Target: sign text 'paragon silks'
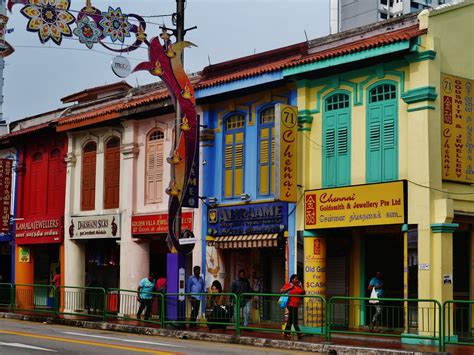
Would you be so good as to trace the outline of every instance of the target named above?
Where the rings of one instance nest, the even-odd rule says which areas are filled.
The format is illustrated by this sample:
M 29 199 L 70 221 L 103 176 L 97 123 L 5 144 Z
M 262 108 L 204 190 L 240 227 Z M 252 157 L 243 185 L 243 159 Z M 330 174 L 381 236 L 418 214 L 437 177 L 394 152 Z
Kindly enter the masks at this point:
M 305 194 L 305 229 L 315 229 L 364 226 L 372 225 L 404 224 L 406 219 L 405 206 L 405 199 L 406 183 L 402 181 L 388 183 L 363 185 L 329 189 L 307 191 Z

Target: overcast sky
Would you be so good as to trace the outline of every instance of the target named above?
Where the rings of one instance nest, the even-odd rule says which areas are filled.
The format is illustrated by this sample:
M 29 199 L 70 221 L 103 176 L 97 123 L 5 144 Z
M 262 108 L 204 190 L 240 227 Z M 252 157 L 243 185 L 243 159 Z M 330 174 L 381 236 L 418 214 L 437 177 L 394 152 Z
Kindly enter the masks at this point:
M 212 64 L 304 41 L 306 32 L 309 40 L 329 34 L 329 0 L 188 0 L 185 17 L 186 27 L 198 26 L 197 30 L 189 31 L 185 38 L 199 47 L 186 50 L 185 66 L 188 71 L 197 72 L 208 64 L 209 57 Z M 99 45 L 94 46 L 94 51 L 89 50 L 75 39 L 64 39 L 60 48 L 51 41 L 41 45 L 37 33 L 26 32 L 27 19 L 19 13 L 23 5 L 14 5 L 7 28 L 14 28 L 14 32 L 7 35 L 7 41 L 17 50 L 12 55 L 6 58 L 3 113 L 6 120 L 11 121 L 34 115 L 61 107 L 60 98 L 87 88 L 111 83 L 121 80 L 111 72 L 110 63 L 114 54 Z M 109 5 L 122 8 L 124 13 L 134 13 L 146 16 L 168 14 L 174 13 L 176 6 L 175 0 L 92 0 L 92 5 L 106 12 Z M 172 27 L 170 17 L 164 18 L 147 18 L 148 23 L 147 30 L 149 39 L 159 33 L 161 23 Z M 131 85 L 151 83 L 155 78 L 148 73 L 131 74 L 126 80 Z M 133 67 L 147 57 L 147 49 L 140 49 L 127 55 Z M 85 0 L 72 0 L 71 10 L 79 10 L 84 6 Z

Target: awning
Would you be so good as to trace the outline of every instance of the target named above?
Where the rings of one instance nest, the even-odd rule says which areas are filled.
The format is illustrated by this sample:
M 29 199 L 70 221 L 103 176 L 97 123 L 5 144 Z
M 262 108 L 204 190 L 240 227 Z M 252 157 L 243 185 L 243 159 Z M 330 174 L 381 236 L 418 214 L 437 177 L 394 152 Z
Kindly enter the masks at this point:
M 215 237 L 214 241 L 208 241 L 208 245 L 213 245 L 217 248 L 224 249 L 231 249 L 254 248 L 277 247 L 277 243 L 278 233 L 273 234 L 267 234 L 245 235 L 225 236 L 221 236 Z

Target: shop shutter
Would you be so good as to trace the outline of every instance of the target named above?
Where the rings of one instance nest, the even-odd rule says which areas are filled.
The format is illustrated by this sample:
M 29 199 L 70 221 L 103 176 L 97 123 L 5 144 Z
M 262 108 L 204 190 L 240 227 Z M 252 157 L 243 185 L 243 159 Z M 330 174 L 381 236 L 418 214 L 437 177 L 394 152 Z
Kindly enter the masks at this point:
M 82 163 L 82 173 L 81 196 L 81 210 L 85 211 L 90 210 L 94 210 L 95 206 L 96 164 L 96 143 L 90 142 L 84 147 Z
M 104 208 L 106 209 L 119 208 L 119 199 L 120 177 L 120 140 L 115 137 L 110 139 L 106 144 L 105 155 L 104 187 Z
M 348 296 L 348 291 L 349 287 L 348 280 L 348 270 L 347 266 L 348 262 L 346 256 L 328 256 L 326 260 L 326 299 L 335 296 Z M 332 318 L 335 324 L 343 326 L 348 324 L 349 319 L 348 318 L 347 307 L 343 304 L 336 304 L 333 310 Z

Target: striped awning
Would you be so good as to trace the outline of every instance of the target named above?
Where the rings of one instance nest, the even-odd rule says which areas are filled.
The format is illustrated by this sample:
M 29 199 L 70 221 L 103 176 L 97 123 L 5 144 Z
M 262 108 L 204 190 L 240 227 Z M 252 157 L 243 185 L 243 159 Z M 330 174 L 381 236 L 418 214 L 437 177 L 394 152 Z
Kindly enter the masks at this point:
M 277 243 L 278 233 L 273 234 L 265 234 L 245 235 L 225 236 L 221 236 L 215 237 L 214 241 L 208 241 L 208 245 L 213 245 L 217 248 L 224 249 L 233 249 L 254 248 L 277 247 Z

